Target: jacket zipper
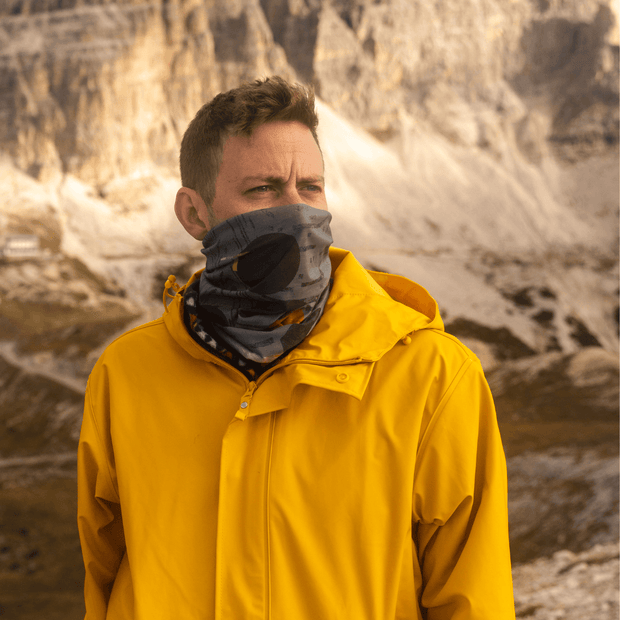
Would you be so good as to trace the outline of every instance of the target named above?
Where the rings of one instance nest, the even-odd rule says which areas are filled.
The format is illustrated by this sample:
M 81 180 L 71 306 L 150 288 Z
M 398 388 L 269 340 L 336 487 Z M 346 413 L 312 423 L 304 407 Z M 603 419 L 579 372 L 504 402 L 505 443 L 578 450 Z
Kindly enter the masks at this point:
M 240 420 L 244 421 L 247 417 L 249 410 L 250 404 L 254 393 L 257 388 L 257 382 L 251 381 L 247 383 L 246 390 L 241 399 L 239 407 L 234 417 Z
M 270 415 L 269 436 L 265 473 L 265 494 L 264 498 L 265 506 L 265 530 L 264 534 L 265 550 L 265 620 L 271 619 L 271 588 L 270 543 L 270 514 L 269 505 L 272 456 L 275 430 L 275 425 L 276 413 L 271 411 Z

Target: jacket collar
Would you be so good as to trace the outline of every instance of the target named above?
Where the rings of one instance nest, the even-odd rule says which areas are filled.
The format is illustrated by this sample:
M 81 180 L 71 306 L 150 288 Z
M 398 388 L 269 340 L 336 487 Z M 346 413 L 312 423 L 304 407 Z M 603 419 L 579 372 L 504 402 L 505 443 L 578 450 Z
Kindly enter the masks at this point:
M 293 385 L 304 384 L 340 392 L 361 399 L 371 374 L 373 364 L 401 340 L 406 341 L 408 335 L 420 329 L 444 329 L 436 303 L 422 287 L 403 277 L 366 271 L 350 252 L 333 247 L 330 251 L 332 266 L 333 287 L 322 317 L 307 339 L 292 350 L 276 368 L 282 368 L 282 373 L 268 373 L 257 384 L 269 382 L 274 389 L 258 391 L 247 415 L 253 415 L 285 407 L 290 401 Z M 215 358 L 197 343 L 188 333 L 183 322 L 183 286 L 174 297 L 163 317 L 167 329 L 178 345 L 195 358 L 213 362 Z M 188 284 L 199 278 L 201 271 L 193 275 Z

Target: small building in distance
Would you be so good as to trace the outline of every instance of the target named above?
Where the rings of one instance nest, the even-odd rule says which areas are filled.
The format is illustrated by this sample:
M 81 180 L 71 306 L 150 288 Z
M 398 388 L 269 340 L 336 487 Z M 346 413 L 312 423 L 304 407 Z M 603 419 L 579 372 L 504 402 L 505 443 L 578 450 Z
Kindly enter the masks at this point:
M 40 246 L 40 240 L 37 235 L 23 234 L 12 234 L 10 235 L 0 236 L 0 261 L 19 260 L 35 258 L 40 258 L 42 254 Z

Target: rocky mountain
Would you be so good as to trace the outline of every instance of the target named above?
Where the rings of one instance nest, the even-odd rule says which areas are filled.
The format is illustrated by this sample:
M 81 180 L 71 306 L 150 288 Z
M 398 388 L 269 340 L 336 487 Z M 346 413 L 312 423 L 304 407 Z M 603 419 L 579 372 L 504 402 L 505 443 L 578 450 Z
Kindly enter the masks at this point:
M 85 380 L 102 348 L 120 331 L 159 315 L 163 282 L 173 272 L 181 282 L 202 265 L 199 245 L 184 233 L 171 208 L 179 182 L 177 163 L 180 136 L 198 108 L 212 96 L 243 81 L 274 73 L 313 84 L 318 96 L 319 125 L 335 244 L 352 250 L 367 267 L 406 275 L 426 287 L 438 301 L 448 330 L 460 337 L 481 358 L 494 392 L 509 465 L 511 537 L 520 617 L 566 618 L 541 602 L 551 588 L 590 588 L 589 592 L 615 592 L 613 557 L 598 574 L 593 546 L 618 541 L 618 9 L 615 1 L 569 0 L 230 0 L 106 1 L 0 0 L 0 248 L 7 235 L 34 234 L 40 239 L 40 254 L 24 260 L 0 261 L 0 614 L 21 619 L 80 617 L 80 565 L 74 525 L 75 450 Z M 618 607 L 592 604 L 581 617 L 613 619 Z M 550 570 L 556 578 L 533 590 L 526 577 Z
M 396 134 L 410 121 L 425 121 L 452 141 L 501 155 L 503 134 L 510 124 L 528 159 L 540 162 L 546 141 L 566 159 L 604 151 L 617 139 L 616 79 L 618 35 L 614 4 L 584 0 L 467 0 L 431 4 L 409 0 L 239 0 L 233 1 L 104 2 L 5 0 L 0 4 L 0 81 L 2 88 L 1 147 L 12 156 L 20 168 L 44 179 L 58 172 L 73 174 L 99 188 L 118 175 L 134 173 L 140 164 L 174 165 L 178 140 L 189 120 L 204 101 L 241 80 L 275 72 L 316 84 L 318 95 L 337 111 L 380 138 Z

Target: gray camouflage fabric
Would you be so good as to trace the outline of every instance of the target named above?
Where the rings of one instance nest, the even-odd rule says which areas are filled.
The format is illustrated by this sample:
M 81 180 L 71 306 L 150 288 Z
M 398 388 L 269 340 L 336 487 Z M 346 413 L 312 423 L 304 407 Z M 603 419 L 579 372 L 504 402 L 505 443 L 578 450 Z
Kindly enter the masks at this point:
M 303 203 L 252 211 L 226 220 L 209 231 L 203 240 L 203 253 L 208 261 L 199 281 L 198 316 L 225 345 L 248 360 L 263 363 L 272 361 L 299 344 L 310 332 L 319 320 L 328 297 L 330 288 L 331 264 L 328 251 L 332 241 L 330 228 L 331 214 Z

